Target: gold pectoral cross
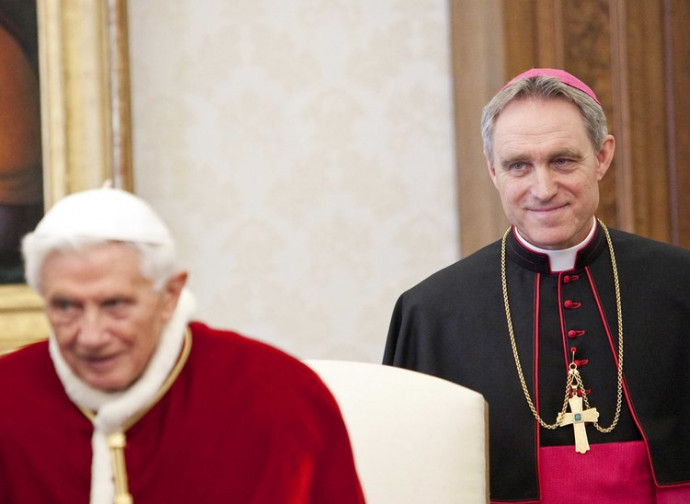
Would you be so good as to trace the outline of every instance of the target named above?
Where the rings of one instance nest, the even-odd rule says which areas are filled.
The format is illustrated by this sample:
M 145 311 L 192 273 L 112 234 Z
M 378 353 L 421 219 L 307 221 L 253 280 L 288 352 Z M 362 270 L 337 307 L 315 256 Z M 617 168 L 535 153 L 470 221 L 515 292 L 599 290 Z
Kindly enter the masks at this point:
M 595 407 L 583 411 L 582 405 L 584 399 L 575 393 L 570 397 L 568 401 L 572 412 L 563 414 L 559 421 L 561 427 L 572 424 L 574 428 L 575 442 L 576 452 L 581 453 L 586 453 L 590 448 L 587 437 L 585 427 L 585 422 L 597 422 L 599 414 Z

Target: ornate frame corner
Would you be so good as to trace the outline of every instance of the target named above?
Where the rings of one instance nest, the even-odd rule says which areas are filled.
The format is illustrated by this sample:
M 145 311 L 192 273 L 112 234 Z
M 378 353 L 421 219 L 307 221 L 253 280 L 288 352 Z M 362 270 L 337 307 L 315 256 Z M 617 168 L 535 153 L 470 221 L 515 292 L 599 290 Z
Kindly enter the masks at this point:
M 114 186 L 129 190 L 134 190 L 132 163 L 127 14 L 127 0 L 96 0 L 88 2 L 77 0 L 37 0 L 40 73 L 44 188 L 46 209 L 59 199 L 70 193 L 102 185 L 107 180 L 111 180 Z M 0 285 L 0 354 L 45 337 L 49 334 L 49 326 L 43 312 L 43 300 L 26 285 Z

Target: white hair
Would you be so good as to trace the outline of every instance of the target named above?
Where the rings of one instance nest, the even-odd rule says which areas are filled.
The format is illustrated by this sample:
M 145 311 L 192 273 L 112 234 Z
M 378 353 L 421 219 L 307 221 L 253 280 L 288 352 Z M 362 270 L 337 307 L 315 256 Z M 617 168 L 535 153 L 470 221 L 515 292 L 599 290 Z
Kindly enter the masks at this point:
M 42 292 L 41 278 L 43 266 L 47 258 L 53 253 L 69 251 L 80 251 L 92 247 L 109 243 L 121 243 L 130 246 L 138 251 L 140 258 L 140 271 L 142 276 L 152 281 L 154 290 L 160 291 L 175 271 L 177 264 L 175 246 L 171 241 L 155 244 L 125 241 L 118 241 L 82 236 L 65 236 L 43 235 L 32 232 L 25 236 L 22 241 L 22 251 L 25 268 L 25 277 L 28 285 L 38 293 Z
M 481 130 L 485 157 L 493 163 L 493 144 L 494 128 L 498 117 L 508 104 L 514 101 L 530 99 L 561 99 L 573 103 L 580 111 L 590 142 L 596 151 L 600 151 L 608 134 L 607 121 L 602 106 L 584 92 L 560 81 L 558 78 L 550 76 L 535 76 L 518 80 L 499 91 L 483 109 L 481 121 Z
M 38 292 L 43 292 L 40 284 L 44 262 L 52 253 L 83 250 L 90 247 L 111 243 L 124 243 L 136 249 L 140 256 L 140 273 L 153 282 L 155 290 L 161 290 L 173 273 L 176 265 L 176 255 L 174 241 L 166 225 L 149 205 L 142 199 L 126 191 L 105 187 L 70 194 L 61 199 L 46 213 L 33 232 L 24 237 L 21 245 L 25 264 L 25 275 L 28 285 Z

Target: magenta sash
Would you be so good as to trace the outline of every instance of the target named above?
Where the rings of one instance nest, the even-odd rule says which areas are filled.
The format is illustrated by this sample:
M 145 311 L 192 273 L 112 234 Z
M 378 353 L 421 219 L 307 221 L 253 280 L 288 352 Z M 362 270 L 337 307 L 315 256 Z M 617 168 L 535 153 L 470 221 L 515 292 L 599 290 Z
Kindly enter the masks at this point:
M 575 453 L 574 446 L 563 446 L 543 447 L 539 449 L 540 481 L 542 499 L 538 503 L 543 504 L 690 504 L 690 486 L 658 488 L 654 482 L 645 445 L 641 440 L 632 442 L 592 444 L 590 451 L 584 454 Z

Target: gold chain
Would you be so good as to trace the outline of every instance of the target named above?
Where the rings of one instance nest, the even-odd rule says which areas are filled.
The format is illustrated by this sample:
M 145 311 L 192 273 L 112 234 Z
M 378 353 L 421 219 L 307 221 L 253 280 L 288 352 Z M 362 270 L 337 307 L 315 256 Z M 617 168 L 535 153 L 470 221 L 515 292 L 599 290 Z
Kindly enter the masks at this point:
M 503 297 L 510 341 L 515 362 L 522 389 L 532 414 L 542 427 L 553 430 L 559 427 L 559 419 L 565 414 L 568 402 L 569 395 L 572 389 L 578 389 L 582 391 L 583 401 L 587 409 L 590 408 L 587 396 L 584 392 L 584 386 L 575 365 L 571 363 L 571 369 L 566 380 L 565 394 L 562 407 L 557 417 L 556 423 L 548 424 L 542 419 L 535 407 L 526 384 L 517 349 L 509 304 L 506 271 L 506 241 L 511 228 L 509 228 L 503 236 L 501 246 L 501 274 Z M 612 265 L 616 302 L 618 329 L 618 355 L 617 378 L 617 400 L 615 414 L 611 425 L 606 428 L 601 427 L 598 422 L 594 422 L 595 428 L 604 434 L 613 431 L 619 421 L 622 403 L 623 361 L 623 330 L 621 300 L 618 272 L 613 245 L 607 228 L 601 220 L 599 222 L 605 234 L 608 245 Z M 573 381 L 577 383 L 576 387 L 572 385 Z

